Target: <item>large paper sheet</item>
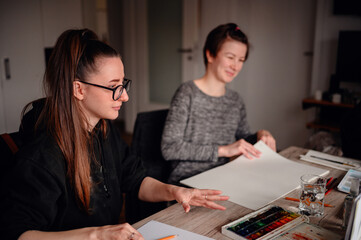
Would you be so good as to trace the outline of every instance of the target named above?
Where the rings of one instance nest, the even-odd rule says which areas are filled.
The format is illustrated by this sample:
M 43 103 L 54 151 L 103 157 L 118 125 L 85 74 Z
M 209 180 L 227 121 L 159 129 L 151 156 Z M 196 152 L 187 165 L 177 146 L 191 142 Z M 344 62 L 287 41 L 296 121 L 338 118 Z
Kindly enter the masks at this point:
M 192 232 L 191 232 L 166 224 L 156 221 L 150 221 L 138 229 L 138 230 L 143 236 L 145 240 L 155 240 L 169 236 L 174 235 L 179 235 L 174 239 L 181 240 L 215 240 Z
M 224 195 L 230 196 L 230 201 L 254 210 L 258 209 L 283 196 L 300 186 L 300 177 L 304 174 L 326 175 L 329 171 L 324 169 L 314 167 L 309 165 L 297 163 L 287 159 L 278 154 L 271 149 L 263 142 L 259 141 L 254 146 L 262 153 L 260 158 L 255 158 L 251 160 L 242 155 L 233 161 L 221 166 L 209 170 L 189 178 L 182 180 L 181 183 L 195 188 L 204 189 L 214 189 L 221 190 Z

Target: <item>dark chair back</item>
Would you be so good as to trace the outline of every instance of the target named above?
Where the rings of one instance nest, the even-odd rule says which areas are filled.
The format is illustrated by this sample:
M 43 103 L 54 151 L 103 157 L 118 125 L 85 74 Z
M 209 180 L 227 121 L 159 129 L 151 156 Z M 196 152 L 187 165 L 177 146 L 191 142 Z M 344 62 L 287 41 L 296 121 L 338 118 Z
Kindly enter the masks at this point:
M 168 112 L 167 108 L 166 110 L 161 110 L 146 112 L 138 113 L 135 124 L 134 129 L 132 142 L 131 146 L 133 153 L 135 153 L 137 157 L 139 157 L 147 171 L 148 176 L 155 178 L 161 181 L 167 181 L 169 174 L 169 164 L 164 159 L 161 152 L 161 140 L 164 126 L 165 122 Z
M 167 108 L 166 110 L 161 110 L 138 113 L 135 123 L 131 147 L 132 151 L 141 161 L 147 172 L 147 175 L 163 182 L 166 182 L 171 171 L 169 162 L 165 161 L 161 152 L 161 141 L 164 125 L 168 112 Z M 151 203 L 140 201 L 137 196 L 139 194 L 134 192 L 126 195 L 126 219 L 128 223 L 132 224 L 157 212 L 163 209 L 167 206 L 167 202 L 155 203 Z
M 19 132 L 14 132 L 12 133 L 4 133 L 0 135 L 0 152 L 1 156 L 0 167 L 1 171 L 0 176 L 0 181 L 2 180 L 4 173 L 8 171 L 14 164 L 14 157 L 16 152 L 17 152 L 21 145 L 21 140 Z

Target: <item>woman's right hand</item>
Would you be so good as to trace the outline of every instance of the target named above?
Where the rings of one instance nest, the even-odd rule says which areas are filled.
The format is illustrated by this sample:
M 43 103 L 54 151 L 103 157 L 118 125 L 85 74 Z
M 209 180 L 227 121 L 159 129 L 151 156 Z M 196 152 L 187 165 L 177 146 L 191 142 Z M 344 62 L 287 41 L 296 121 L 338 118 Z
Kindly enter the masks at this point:
M 252 155 L 258 158 L 260 156 L 261 152 L 255 148 L 254 147 L 254 146 L 243 139 L 241 139 L 229 145 L 219 146 L 218 149 L 218 157 L 230 157 L 237 156 L 242 154 L 246 157 L 253 160 Z
M 144 240 L 143 236 L 135 229 L 129 224 L 127 223 L 123 223 L 125 224 L 112 225 L 108 225 L 100 227 L 97 227 L 93 233 L 95 237 L 94 239 L 105 240 Z M 89 238 L 92 239 L 94 238 Z
M 135 229 L 128 223 L 123 223 L 125 224 L 109 225 L 98 227 L 90 227 L 77 229 L 66 231 L 52 232 L 48 232 L 38 231 L 32 230 L 24 232 L 19 238 L 19 240 L 46 240 L 50 239 L 55 240 L 62 240 L 66 239 L 73 240 L 81 239 L 102 240 L 144 240 L 143 236 Z

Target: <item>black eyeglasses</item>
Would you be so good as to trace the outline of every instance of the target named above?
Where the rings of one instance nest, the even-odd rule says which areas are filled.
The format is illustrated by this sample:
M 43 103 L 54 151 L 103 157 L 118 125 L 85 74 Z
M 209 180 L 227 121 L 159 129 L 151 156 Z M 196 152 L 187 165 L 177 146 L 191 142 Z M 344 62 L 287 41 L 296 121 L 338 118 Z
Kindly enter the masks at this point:
M 128 93 L 130 89 L 131 81 L 130 79 L 125 79 L 124 77 L 123 84 L 121 85 L 119 85 L 113 88 L 106 87 L 101 85 L 94 84 L 87 82 L 79 80 L 79 82 L 81 82 L 90 85 L 98 87 L 109 90 L 113 92 L 113 96 L 112 96 L 114 101 L 116 101 L 120 98 L 122 94 L 124 89 L 125 89 L 127 93 Z

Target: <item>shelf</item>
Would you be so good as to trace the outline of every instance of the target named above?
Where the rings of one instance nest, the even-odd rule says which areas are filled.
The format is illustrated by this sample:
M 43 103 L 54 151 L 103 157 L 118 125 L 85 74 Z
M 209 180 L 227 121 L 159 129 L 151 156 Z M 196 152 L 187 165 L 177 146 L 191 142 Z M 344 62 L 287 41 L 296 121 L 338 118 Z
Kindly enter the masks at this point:
M 333 125 L 323 124 L 316 122 L 308 122 L 306 125 L 307 128 L 318 129 L 322 129 L 334 132 L 340 132 L 340 127 L 338 126 Z
M 320 106 L 340 108 L 347 108 L 351 109 L 355 107 L 356 106 L 352 104 L 338 103 L 334 103 L 329 101 L 312 99 L 313 98 L 305 98 L 307 99 L 303 99 L 302 103 L 302 107 L 303 109 L 307 109 L 313 107 Z
M 305 110 L 314 107 L 317 109 L 315 119 L 317 120 L 307 123 L 306 126 L 308 128 L 317 129 L 321 129 L 330 131 L 335 132 L 340 132 L 340 126 L 342 121 L 342 117 L 352 110 L 356 106 L 352 104 L 338 103 L 333 103 L 329 101 L 312 99 L 313 98 L 307 98 L 302 100 L 302 108 Z

